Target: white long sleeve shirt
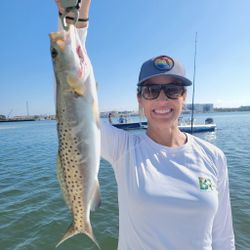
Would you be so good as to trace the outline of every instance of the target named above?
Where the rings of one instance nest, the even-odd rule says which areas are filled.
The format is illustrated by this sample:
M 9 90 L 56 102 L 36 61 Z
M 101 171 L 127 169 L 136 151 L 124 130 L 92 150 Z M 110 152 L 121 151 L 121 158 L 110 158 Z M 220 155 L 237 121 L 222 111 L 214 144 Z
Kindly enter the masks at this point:
M 156 143 L 145 134 L 135 135 L 113 127 L 107 123 L 102 123 L 101 135 L 102 145 L 102 156 L 112 164 L 114 170 L 118 188 L 119 214 L 119 240 L 118 249 L 123 250 L 193 250 L 235 250 L 228 182 L 228 176 L 225 156 L 216 146 L 188 134 L 188 142 L 181 147 L 171 148 Z
M 209 143 L 190 135 L 186 144 L 180 147 L 171 148 L 156 143 L 145 134 L 139 134 L 135 135 L 116 128 L 107 123 L 101 122 L 101 143 L 102 157 L 110 162 L 113 166 L 118 188 L 119 216 L 119 237 L 118 250 L 235 250 L 229 190 L 227 166 L 225 157 L 221 150 Z M 80 29 L 79 34 L 85 47 L 87 29 Z

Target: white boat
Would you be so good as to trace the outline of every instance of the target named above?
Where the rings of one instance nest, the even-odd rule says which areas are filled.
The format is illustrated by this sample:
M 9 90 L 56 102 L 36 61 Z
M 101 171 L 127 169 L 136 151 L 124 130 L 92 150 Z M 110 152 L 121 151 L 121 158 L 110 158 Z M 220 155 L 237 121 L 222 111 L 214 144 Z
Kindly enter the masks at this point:
M 215 131 L 216 127 L 216 124 L 195 124 L 194 124 L 192 129 L 191 126 L 192 125 L 180 125 L 178 126 L 181 131 L 184 132 L 191 133 L 193 129 L 193 133 L 206 132 L 210 132 Z
M 216 124 L 214 124 L 213 119 L 209 118 L 208 117 L 205 121 L 205 124 L 193 124 L 193 126 L 191 126 L 191 123 L 187 122 L 178 125 L 179 129 L 183 132 L 192 133 L 206 132 L 210 132 L 215 131 L 216 127 Z M 111 124 L 114 126 L 120 129 L 129 130 L 143 129 L 147 129 L 147 122 L 133 122 L 131 123 L 121 123 Z

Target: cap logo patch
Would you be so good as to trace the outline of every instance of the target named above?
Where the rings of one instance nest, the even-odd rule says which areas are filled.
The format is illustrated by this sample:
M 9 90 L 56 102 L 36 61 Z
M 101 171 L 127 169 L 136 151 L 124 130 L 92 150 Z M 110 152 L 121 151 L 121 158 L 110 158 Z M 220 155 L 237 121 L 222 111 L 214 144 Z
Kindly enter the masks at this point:
M 167 71 L 171 70 L 173 68 L 174 64 L 174 62 L 172 58 L 167 56 L 160 56 L 156 58 L 155 57 L 153 64 L 154 62 L 154 65 L 158 70 Z

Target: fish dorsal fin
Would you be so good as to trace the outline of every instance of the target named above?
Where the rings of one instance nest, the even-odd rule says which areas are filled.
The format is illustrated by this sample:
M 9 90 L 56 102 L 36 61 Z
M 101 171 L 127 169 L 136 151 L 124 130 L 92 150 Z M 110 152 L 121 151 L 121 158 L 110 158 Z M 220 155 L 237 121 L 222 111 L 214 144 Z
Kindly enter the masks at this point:
M 100 207 L 101 203 L 100 188 L 98 180 L 96 180 L 96 184 L 94 189 L 91 201 L 91 205 L 90 207 L 91 211 L 95 211 L 96 209 Z

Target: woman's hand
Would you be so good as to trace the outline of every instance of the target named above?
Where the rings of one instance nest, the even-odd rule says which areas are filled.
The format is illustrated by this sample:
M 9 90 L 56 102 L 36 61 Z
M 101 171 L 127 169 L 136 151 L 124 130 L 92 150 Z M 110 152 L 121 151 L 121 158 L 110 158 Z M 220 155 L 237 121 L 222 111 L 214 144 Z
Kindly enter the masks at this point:
M 89 15 L 89 9 L 91 1 L 92 0 L 82 0 L 81 3 L 79 11 L 79 19 L 88 19 Z M 76 28 L 83 28 L 88 26 L 88 21 L 79 21 L 75 24 Z M 55 0 L 57 6 L 60 13 L 64 13 L 64 8 L 62 7 L 61 0 Z M 72 13 L 68 13 L 67 16 L 72 17 L 75 15 Z M 66 19 L 67 23 L 72 23 L 72 20 L 68 19 Z

